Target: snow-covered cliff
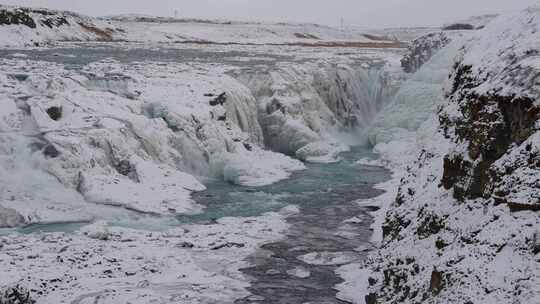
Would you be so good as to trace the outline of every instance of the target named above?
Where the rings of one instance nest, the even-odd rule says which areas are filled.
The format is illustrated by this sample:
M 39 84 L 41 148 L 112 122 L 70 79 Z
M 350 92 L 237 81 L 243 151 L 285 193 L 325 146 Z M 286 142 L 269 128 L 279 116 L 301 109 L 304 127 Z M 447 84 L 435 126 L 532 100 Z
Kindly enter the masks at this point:
M 445 85 L 445 96 L 439 111 L 426 120 L 413 137 L 399 138 L 376 147 L 395 168 L 397 189 L 390 183 L 386 185 L 390 192 L 367 204 L 380 203 L 390 205 L 382 225 L 383 240 L 380 248 L 372 254 L 365 265 L 350 266 L 343 272 L 350 273 L 350 269 L 365 269 L 358 272 L 356 285 L 352 281 L 342 285 L 342 297 L 361 303 L 534 303 L 540 302 L 540 245 L 539 241 L 540 173 L 538 169 L 540 137 L 539 83 L 540 67 L 540 11 L 535 7 L 522 12 L 500 17 L 472 36 L 457 51 L 450 78 Z M 359 293 L 355 294 L 351 286 L 358 286 Z M 392 147 L 399 147 L 400 153 L 392 152 Z

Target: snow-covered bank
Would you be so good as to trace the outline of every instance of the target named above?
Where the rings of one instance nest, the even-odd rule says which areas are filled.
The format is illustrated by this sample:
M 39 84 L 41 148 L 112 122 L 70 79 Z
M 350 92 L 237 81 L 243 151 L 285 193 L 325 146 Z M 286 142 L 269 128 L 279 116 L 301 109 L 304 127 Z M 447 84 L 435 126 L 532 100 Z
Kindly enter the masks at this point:
M 249 282 L 238 269 L 249 266 L 244 259 L 254 253 L 262 243 L 275 241 L 280 238 L 287 227 L 284 217 L 294 212 L 294 208 L 286 208 L 279 213 L 269 213 L 259 217 L 247 218 L 224 218 L 212 225 L 187 225 L 159 233 L 108 227 L 103 222 L 86 227 L 76 234 L 50 233 L 26 235 L 12 235 L 0 237 L 0 267 L 2 271 L 0 286 L 23 286 L 31 292 L 31 297 L 39 303 L 172 303 L 232 303 L 237 299 L 248 296 Z
M 457 51 L 449 80 L 444 86 L 445 95 L 438 113 L 433 113 L 418 129 L 395 135 L 376 147 L 386 162 L 395 169 L 396 174 L 393 182 L 387 183 L 388 193 L 372 201 L 362 203 L 382 206 L 385 213 L 380 246 L 363 265 L 353 265 L 341 269 L 342 275 L 349 281 L 340 286 L 344 298 L 355 303 L 536 303 L 540 301 L 540 281 L 538 200 L 540 174 L 538 170 L 539 96 L 540 89 L 538 81 L 540 43 L 539 31 L 540 9 L 531 8 L 519 13 L 503 16 L 488 24 L 485 29 L 474 33 Z M 355 293 L 348 292 L 352 286 L 363 292 Z M 426 101 L 437 103 L 434 99 Z
M 35 9 L 0 5 L 0 47 L 18 47 L 37 46 L 57 41 L 111 41 L 115 35 L 121 34 L 124 31 L 107 22 L 97 20 L 93 18 L 66 11 L 58 11 L 46 9 Z

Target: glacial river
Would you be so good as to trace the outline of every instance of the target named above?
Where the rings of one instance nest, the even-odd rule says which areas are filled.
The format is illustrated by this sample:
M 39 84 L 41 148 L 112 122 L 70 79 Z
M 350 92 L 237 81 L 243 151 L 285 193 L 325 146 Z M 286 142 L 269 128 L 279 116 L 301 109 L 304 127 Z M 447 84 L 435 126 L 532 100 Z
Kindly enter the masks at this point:
M 208 183 L 208 190 L 195 195 L 196 200 L 207 207 L 206 212 L 200 215 L 180 218 L 184 221 L 208 221 L 225 216 L 253 216 L 269 211 L 274 211 L 291 204 L 299 207 L 300 213 L 287 219 L 291 226 L 282 240 L 278 242 L 264 245 L 262 250 L 252 257 L 251 261 L 254 266 L 242 271 L 252 279 L 252 287 L 248 290 L 255 295 L 238 301 L 236 303 L 270 303 L 274 304 L 309 303 L 327 304 L 332 303 L 345 303 L 335 298 L 336 292 L 332 286 L 341 282 L 334 272 L 339 265 L 353 261 L 359 261 L 365 257 L 366 250 L 370 249 L 369 240 L 371 235 L 370 226 L 372 222 L 369 212 L 374 210 L 367 207 L 360 207 L 355 201 L 380 195 L 382 191 L 374 189 L 373 185 L 389 178 L 389 172 L 384 168 L 360 165 L 356 161 L 366 157 L 371 158 L 376 156 L 368 149 L 357 147 L 342 155 L 342 161 L 334 164 L 307 164 L 307 169 L 295 174 L 289 179 L 269 186 L 252 188 L 235 186 L 219 181 Z

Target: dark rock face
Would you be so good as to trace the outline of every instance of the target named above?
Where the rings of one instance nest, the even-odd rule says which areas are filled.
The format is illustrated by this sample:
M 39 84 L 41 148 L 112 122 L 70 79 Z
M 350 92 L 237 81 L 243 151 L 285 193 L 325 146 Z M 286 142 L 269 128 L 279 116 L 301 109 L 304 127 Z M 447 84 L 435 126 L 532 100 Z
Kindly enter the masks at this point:
M 23 25 L 33 29 L 36 28 L 36 24 L 32 17 L 29 14 L 30 10 L 28 9 L 19 8 L 12 11 L 8 10 L 5 10 L 0 7 L 0 25 Z
M 226 92 L 222 93 L 215 98 L 211 100 L 210 100 L 209 104 L 212 106 L 222 105 L 226 103 L 227 99 Z
M 70 25 L 70 24 L 64 16 L 55 16 L 53 17 L 49 17 L 42 20 L 39 22 L 44 26 L 46 26 L 52 29 L 53 28 L 59 27 L 65 25 Z
M 8 288 L 3 291 L 0 291 L 0 304 L 33 304 L 37 302 L 30 297 L 30 292 L 23 287 L 16 285 L 18 286 Z
M 128 177 L 135 182 L 140 182 L 135 166 L 131 164 L 128 160 L 120 160 L 115 166 L 117 172 L 123 175 Z
M 62 109 L 63 108 L 54 106 L 47 109 L 47 113 L 52 120 L 58 121 L 62 116 Z
M 430 291 L 431 291 L 433 295 L 435 295 L 439 294 L 443 287 L 443 277 L 442 273 L 438 271 L 436 270 L 437 269 L 433 270 L 430 281 Z
M 377 299 L 377 295 L 372 293 L 369 294 L 365 296 L 365 300 L 366 304 L 378 304 Z
M 443 27 L 443 30 L 474 30 L 475 28 L 475 26 L 470 24 L 462 23 L 456 23 L 454 24 L 453 24 Z
M 509 151 L 510 147 L 521 144 L 537 131 L 536 123 L 540 118 L 540 107 L 535 106 L 532 98 L 509 96 L 494 94 L 479 95 L 473 90 L 482 84 L 485 79 L 479 79 L 472 74 L 470 66 L 462 65 L 457 65 L 454 77 L 453 86 L 449 99 L 459 105 L 460 116 L 451 118 L 447 113 L 442 113 L 440 118 L 441 126 L 446 131 L 447 136 L 454 137 L 457 142 L 468 142 L 468 155 L 451 154 L 446 156 L 444 165 L 445 169 L 442 179 L 442 183 L 446 189 L 454 189 L 454 197 L 460 200 L 491 197 L 494 193 L 496 180 L 500 180 L 499 172 L 491 166 Z
M 55 158 L 59 156 L 60 154 L 60 152 L 53 146 L 55 145 L 50 144 L 44 147 L 43 154 L 47 157 L 51 158 Z
M 418 38 L 411 42 L 406 53 L 401 61 L 401 65 L 405 72 L 410 73 L 414 73 L 425 63 L 439 50 L 449 44 L 451 41 L 450 37 L 445 32 L 436 32 Z

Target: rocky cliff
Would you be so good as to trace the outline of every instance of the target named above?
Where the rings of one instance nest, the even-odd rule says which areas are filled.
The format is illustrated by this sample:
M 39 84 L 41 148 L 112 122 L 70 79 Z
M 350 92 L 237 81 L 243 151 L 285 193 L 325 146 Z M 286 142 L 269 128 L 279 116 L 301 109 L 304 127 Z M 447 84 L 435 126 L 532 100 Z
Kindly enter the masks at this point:
M 396 197 L 387 213 L 383 228 L 384 240 L 381 247 L 367 262 L 372 272 L 368 280 L 370 293 L 364 298 L 367 303 L 538 303 L 540 299 L 540 217 L 538 213 L 540 205 L 540 81 L 540 11 L 532 8 L 517 14 L 501 17 L 476 34 L 460 49 L 445 90 L 445 100 L 436 116 L 424 123 L 414 145 L 419 158 L 405 166 Z

